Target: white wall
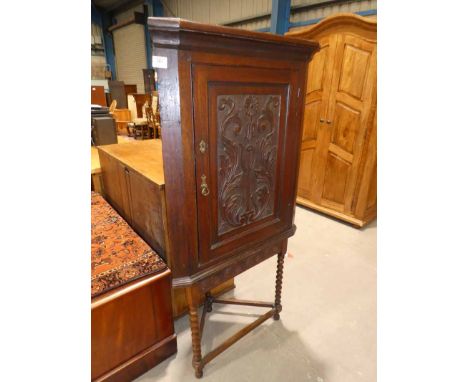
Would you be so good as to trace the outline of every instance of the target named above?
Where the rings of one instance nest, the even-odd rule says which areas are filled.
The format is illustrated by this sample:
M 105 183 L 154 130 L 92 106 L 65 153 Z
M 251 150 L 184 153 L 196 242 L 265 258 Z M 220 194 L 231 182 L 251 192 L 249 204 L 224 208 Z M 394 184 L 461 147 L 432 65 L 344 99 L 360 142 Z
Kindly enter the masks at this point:
M 353 13 L 373 9 L 377 9 L 377 0 L 365 0 L 361 1 L 351 1 L 338 4 L 324 5 L 320 7 L 307 10 L 291 14 L 290 21 L 291 22 L 305 21 L 319 18 L 323 18 L 333 14 L 342 13 Z M 292 0 L 291 5 L 301 4 L 306 3 L 316 3 L 317 1 Z
M 267 13 L 271 13 L 271 8 L 272 0 L 165 0 L 166 5 L 171 9 L 172 13 L 164 7 L 164 15 L 168 17 L 178 17 L 198 22 L 212 24 L 224 24 L 242 19 Z M 320 7 L 298 12 L 292 12 L 290 22 L 304 21 L 329 16 L 327 15 L 344 12 L 355 12 L 377 8 L 377 0 L 369 0 L 351 1 L 339 4 L 324 5 Z M 253 21 L 247 21 L 233 26 L 236 27 L 250 30 L 254 30 L 270 27 L 270 17 L 265 19 Z M 291 0 L 291 6 L 322 3 L 324 0 Z
M 117 80 L 122 81 L 127 84 L 137 85 L 137 89 L 138 93 L 144 93 L 144 82 L 142 70 L 147 68 L 146 51 L 146 44 L 144 26 L 139 24 L 131 24 L 112 31 L 113 35 L 116 69 L 116 76 Z M 126 11 L 115 15 L 117 22 L 122 22 L 132 17 L 134 12 L 143 12 L 143 4 Z
M 166 0 L 165 2 L 175 15 L 174 16 L 202 23 L 215 24 L 224 24 L 233 21 L 266 13 L 271 13 L 271 0 Z M 264 20 L 247 23 L 248 29 L 258 29 L 269 25 L 269 20 Z M 171 13 L 166 9 L 164 9 L 165 16 L 171 16 Z

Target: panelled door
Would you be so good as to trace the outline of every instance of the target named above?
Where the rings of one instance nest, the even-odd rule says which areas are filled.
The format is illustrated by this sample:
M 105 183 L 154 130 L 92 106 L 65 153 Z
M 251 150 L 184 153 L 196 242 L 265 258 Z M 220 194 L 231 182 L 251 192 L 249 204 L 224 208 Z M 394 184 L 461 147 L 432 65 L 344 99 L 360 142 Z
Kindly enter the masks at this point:
M 353 197 L 359 173 L 360 161 L 367 130 L 372 121 L 370 121 L 376 71 L 376 44 L 354 36 L 345 34 L 336 36 L 336 50 L 333 62 L 333 75 L 330 88 L 330 96 L 325 121 L 321 126 L 321 133 L 318 138 L 316 157 L 317 162 L 314 175 L 315 184 L 312 188 L 312 200 L 317 202 L 321 205 L 340 212 L 351 213 L 353 209 Z
M 204 266 L 272 237 L 288 231 L 292 226 L 292 206 L 295 196 L 295 175 L 298 164 L 297 152 L 300 142 L 296 134 L 288 133 L 289 128 L 297 129 L 300 116 L 298 105 L 298 71 L 286 69 L 261 68 L 257 69 L 220 65 L 194 64 L 192 71 L 193 75 L 195 140 L 199 242 L 199 265 Z
M 298 196 L 306 199 L 313 200 L 312 189 L 316 188 L 318 179 L 314 178 L 317 162 L 316 157 L 317 143 L 321 125 L 325 122 L 325 117 L 327 113 L 328 103 L 333 72 L 333 58 L 335 54 L 336 46 L 336 36 L 327 36 L 320 41 L 320 51 L 314 55 L 314 58 L 308 67 L 307 84 L 304 117 L 304 124 L 302 140 L 299 178 L 298 189 Z

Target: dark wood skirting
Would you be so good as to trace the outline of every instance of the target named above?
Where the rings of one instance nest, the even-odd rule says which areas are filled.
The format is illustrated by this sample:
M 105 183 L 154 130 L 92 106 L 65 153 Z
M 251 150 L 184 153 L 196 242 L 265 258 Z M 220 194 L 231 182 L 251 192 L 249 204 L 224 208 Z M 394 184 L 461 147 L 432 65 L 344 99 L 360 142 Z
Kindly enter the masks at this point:
M 225 261 L 213 266 L 190 277 L 173 278 L 173 287 L 186 287 L 197 283 L 201 291 L 204 292 L 224 282 L 230 278 L 234 277 L 265 260 L 270 257 L 275 255 L 281 251 L 283 240 L 293 235 L 296 229 L 295 225 L 290 229 L 274 238 L 279 240 L 266 242 L 250 250 L 241 252 L 237 255 Z
M 171 300 L 171 274 L 169 268 L 165 271 L 116 289 L 94 299 L 91 304 L 91 381 L 130 381 L 149 370 L 177 351 L 176 335 L 174 331 Z
M 123 363 L 102 376 L 94 380 L 94 382 L 124 382 L 131 381 L 148 371 L 155 366 L 173 354 L 177 352 L 177 348 L 176 333 L 168 337 L 136 355 L 129 360 Z

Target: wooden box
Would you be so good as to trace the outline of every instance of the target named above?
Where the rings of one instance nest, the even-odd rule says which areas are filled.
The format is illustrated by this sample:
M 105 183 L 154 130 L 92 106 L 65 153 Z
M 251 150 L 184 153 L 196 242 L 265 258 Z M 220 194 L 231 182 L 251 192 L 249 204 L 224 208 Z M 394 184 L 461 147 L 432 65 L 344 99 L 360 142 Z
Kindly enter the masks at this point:
M 91 310 L 92 381 L 131 381 L 177 351 L 176 337 L 173 325 L 171 299 L 171 272 L 162 260 L 128 225 L 107 203 L 100 195 L 93 193 L 92 197 L 91 266 L 92 271 L 91 288 L 92 299 Z

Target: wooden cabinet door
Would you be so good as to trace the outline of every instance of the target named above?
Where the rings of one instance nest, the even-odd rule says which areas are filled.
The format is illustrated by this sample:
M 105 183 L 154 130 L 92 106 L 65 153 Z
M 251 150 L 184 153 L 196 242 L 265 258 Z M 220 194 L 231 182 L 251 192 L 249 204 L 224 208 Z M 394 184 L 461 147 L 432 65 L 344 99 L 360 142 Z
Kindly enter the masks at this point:
M 315 55 L 308 68 L 307 83 L 305 106 L 303 125 L 303 134 L 302 138 L 300 167 L 298 187 L 298 196 L 309 200 L 318 202 L 318 200 L 314 200 L 312 190 L 317 187 L 318 180 L 315 176 L 317 162 L 316 153 L 318 137 L 321 132 L 327 114 L 327 110 L 333 71 L 333 60 L 336 48 L 336 35 L 324 37 L 320 42 L 320 51 Z
M 352 35 L 337 35 L 337 42 L 330 96 L 324 133 L 318 142 L 316 174 L 318 187 L 313 190 L 314 198 L 318 200 L 321 205 L 342 213 L 351 214 L 353 209 L 353 199 L 356 192 L 356 186 L 366 133 L 371 123 L 373 98 L 376 79 L 376 44 Z
M 299 129 L 301 110 L 299 104 L 299 71 L 286 69 L 257 69 L 226 65 L 195 64 L 192 69 L 193 77 L 196 174 L 197 183 L 199 266 L 202 267 L 261 243 L 274 236 L 280 237 L 292 229 L 293 210 L 300 139 L 299 134 L 290 132 L 290 129 Z

